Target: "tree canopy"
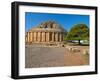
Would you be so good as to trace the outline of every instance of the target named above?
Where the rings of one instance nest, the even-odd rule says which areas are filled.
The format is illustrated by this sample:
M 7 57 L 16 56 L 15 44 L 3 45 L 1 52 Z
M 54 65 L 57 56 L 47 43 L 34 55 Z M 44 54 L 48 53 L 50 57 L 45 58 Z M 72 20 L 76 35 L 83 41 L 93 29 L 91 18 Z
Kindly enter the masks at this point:
M 89 29 L 87 25 L 83 24 L 76 24 L 78 25 L 74 25 L 69 32 L 67 36 L 67 40 L 78 40 L 80 44 L 80 40 L 89 40 Z

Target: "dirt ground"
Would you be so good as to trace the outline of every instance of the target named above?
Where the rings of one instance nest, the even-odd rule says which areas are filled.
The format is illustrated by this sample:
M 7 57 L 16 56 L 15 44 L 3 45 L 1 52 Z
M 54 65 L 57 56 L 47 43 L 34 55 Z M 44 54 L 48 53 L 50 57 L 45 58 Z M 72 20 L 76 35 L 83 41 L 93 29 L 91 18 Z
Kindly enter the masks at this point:
M 89 50 L 89 46 L 78 46 L 62 47 L 38 47 L 30 46 L 26 46 L 25 49 L 25 68 L 34 68 L 39 67 L 37 68 L 42 67 L 53 67 L 68 66 L 77 66 L 88 65 L 89 63 L 89 53 L 88 55 L 84 54 L 84 50 Z M 70 51 L 69 48 L 76 48 L 80 51 Z

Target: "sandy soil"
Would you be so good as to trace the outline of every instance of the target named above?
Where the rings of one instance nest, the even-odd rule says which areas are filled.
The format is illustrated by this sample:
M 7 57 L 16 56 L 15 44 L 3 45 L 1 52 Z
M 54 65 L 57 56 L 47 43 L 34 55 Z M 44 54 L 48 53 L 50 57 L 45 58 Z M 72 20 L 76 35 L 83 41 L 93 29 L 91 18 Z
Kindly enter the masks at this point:
M 28 68 L 44 67 L 53 67 L 68 66 L 74 66 L 85 65 L 89 64 L 89 56 L 84 55 L 83 52 L 84 50 L 88 50 L 89 48 L 89 46 L 71 46 L 72 48 L 76 48 L 80 50 L 81 51 L 77 52 L 69 51 L 69 49 L 67 49 L 71 47 L 64 48 L 66 47 L 38 47 L 30 46 L 26 46 L 25 49 L 25 67 Z

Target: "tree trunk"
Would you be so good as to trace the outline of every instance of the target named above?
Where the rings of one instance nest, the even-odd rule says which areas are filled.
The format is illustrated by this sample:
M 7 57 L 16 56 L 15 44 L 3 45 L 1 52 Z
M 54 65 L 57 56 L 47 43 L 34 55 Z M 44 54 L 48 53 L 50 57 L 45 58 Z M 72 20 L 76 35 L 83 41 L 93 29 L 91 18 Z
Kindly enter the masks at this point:
M 81 44 L 80 40 L 79 39 L 78 42 L 80 46 Z

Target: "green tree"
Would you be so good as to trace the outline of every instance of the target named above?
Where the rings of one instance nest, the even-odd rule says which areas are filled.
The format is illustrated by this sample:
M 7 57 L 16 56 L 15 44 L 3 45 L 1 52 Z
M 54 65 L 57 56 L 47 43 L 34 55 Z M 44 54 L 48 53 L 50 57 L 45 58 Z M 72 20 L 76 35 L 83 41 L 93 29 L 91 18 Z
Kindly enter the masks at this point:
M 83 40 L 89 40 L 89 29 L 87 25 L 83 24 L 76 24 L 78 25 L 74 25 L 69 32 L 67 36 L 67 40 L 78 40 L 79 44 L 81 44 L 80 41 Z

